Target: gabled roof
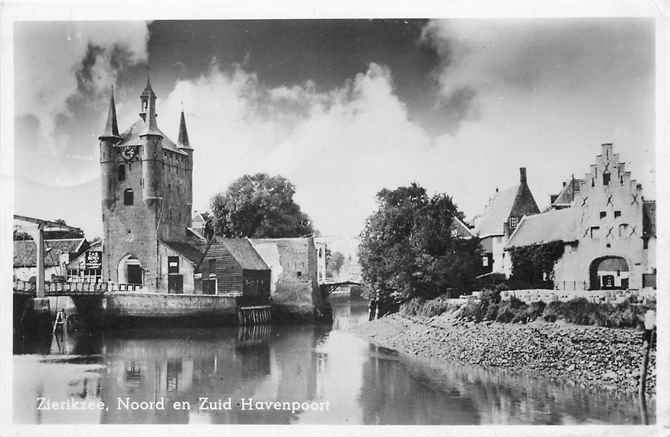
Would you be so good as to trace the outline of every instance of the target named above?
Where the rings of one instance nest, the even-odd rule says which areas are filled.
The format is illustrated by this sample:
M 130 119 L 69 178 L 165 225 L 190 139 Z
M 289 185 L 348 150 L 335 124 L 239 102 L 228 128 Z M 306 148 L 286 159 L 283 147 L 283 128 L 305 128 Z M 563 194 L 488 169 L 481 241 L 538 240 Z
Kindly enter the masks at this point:
M 143 144 L 143 140 L 139 138 L 141 134 L 143 134 L 146 129 L 146 123 L 141 119 L 139 119 L 134 123 L 120 135 L 122 139 L 118 146 L 133 145 L 139 145 Z M 164 133 L 158 128 L 156 128 L 163 137 L 161 143 L 163 147 L 178 153 L 186 155 L 186 153 L 179 150 L 176 144 Z
M 456 227 L 456 228 L 461 236 L 466 236 L 467 238 L 474 237 L 474 234 L 470 228 L 462 221 L 457 217 L 454 216 L 453 219 L 452 223 L 452 227 Z
M 555 200 L 552 202 L 552 206 L 567 206 L 571 205 L 574 198 L 576 194 L 580 192 L 580 187 L 584 180 L 582 179 L 570 178 L 565 184 Z
M 59 255 L 64 254 L 71 254 L 78 255 L 85 247 L 86 238 L 79 238 L 75 239 L 45 240 L 45 250 L 44 263 L 45 267 L 59 266 Z M 37 258 L 36 253 L 37 248 L 34 240 L 18 240 L 14 242 L 13 267 L 35 267 Z
M 480 218 L 475 229 L 475 233 L 481 238 L 493 235 L 504 235 L 504 222 L 507 220 L 514 205 L 517 193 L 519 190 L 519 185 L 514 186 L 499 192 L 493 197 Z
M 506 243 L 505 248 L 520 247 L 536 244 L 542 244 L 556 241 L 571 242 L 576 241 L 578 236 L 577 234 L 578 212 L 577 208 L 565 208 L 552 210 L 539 214 L 524 216 Z
M 224 238 L 216 237 L 210 248 L 221 244 L 231 255 L 244 270 L 268 270 L 270 269 L 248 239 L 244 238 Z

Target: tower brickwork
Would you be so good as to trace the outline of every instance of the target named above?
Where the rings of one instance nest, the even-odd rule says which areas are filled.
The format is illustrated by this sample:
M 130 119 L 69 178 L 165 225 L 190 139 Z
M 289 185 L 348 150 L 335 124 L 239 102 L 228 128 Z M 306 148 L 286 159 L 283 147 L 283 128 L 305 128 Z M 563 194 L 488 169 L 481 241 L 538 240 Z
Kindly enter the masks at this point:
M 104 249 L 103 260 L 103 279 L 122 284 L 138 284 L 150 289 L 156 289 L 166 282 L 166 260 L 161 260 L 160 249 L 161 242 L 184 242 L 188 241 L 187 230 L 191 223 L 193 150 L 188 143 L 177 146 L 157 127 L 156 96 L 148 80 L 147 84 L 140 97 L 141 108 L 138 120 L 119 135 L 116 119 L 116 111 L 113 97 L 111 98 L 107 124 L 100 138 L 100 152 Z

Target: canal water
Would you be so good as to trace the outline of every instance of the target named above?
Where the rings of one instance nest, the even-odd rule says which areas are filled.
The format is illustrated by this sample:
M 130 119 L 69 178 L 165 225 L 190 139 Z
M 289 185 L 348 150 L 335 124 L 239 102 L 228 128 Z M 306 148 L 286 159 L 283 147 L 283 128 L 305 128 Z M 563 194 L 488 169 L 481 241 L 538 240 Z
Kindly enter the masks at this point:
M 589 393 L 574 387 L 534 379 L 515 377 L 482 369 L 455 365 L 440 369 L 431 365 L 376 346 L 349 333 L 347 329 L 358 323 L 366 323 L 367 309 L 364 302 L 352 303 L 347 301 L 334 304 L 333 326 L 260 326 L 251 328 L 179 329 L 148 329 L 87 334 L 75 333 L 28 344 L 21 342 L 15 344 L 13 402 L 15 423 L 103 423 L 340 424 L 630 424 L 641 422 L 640 406 L 634 398 L 615 397 L 606 393 Z M 203 397 L 210 401 L 200 408 Z M 650 405 L 649 414 L 653 423 L 653 409 Z

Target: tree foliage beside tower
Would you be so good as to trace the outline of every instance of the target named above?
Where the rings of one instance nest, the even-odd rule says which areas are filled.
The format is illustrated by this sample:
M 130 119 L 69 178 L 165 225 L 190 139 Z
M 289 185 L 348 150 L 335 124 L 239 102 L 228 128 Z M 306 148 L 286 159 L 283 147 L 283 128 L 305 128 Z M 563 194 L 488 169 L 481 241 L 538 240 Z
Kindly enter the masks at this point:
M 377 194 L 378 208 L 368 219 L 361 235 L 361 243 L 359 247 L 359 256 L 364 280 L 384 299 L 394 296 L 404 299 L 414 297 L 430 298 L 456 290 L 462 292 L 472 289 L 481 264 L 481 250 L 477 238 L 464 239 L 453 236 L 451 230 L 454 217 L 464 218 L 450 196 L 442 194 L 429 197 L 423 187 L 413 183 L 407 187 L 400 187 L 394 190 L 383 189 Z
M 287 179 L 281 176 L 272 176 L 262 173 L 251 175 L 244 175 L 232 183 L 225 192 L 217 194 L 212 198 L 210 207 L 213 215 L 215 231 L 217 235 L 234 238 L 239 237 L 262 238 L 301 237 L 313 234 L 314 230 L 310 219 L 293 199 L 295 192 L 295 186 Z

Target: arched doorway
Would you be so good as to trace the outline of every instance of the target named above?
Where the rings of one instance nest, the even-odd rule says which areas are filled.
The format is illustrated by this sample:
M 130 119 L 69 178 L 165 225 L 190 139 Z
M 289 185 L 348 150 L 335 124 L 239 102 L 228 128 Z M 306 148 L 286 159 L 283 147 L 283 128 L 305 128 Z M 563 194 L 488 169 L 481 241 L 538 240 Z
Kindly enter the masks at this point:
M 595 259 L 590 266 L 590 290 L 597 290 L 620 289 L 628 289 L 629 285 L 629 267 L 624 257 L 610 256 Z
M 140 262 L 134 255 L 127 255 L 120 260 L 118 267 L 118 282 L 122 284 L 128 284 L 143 285 L 143 270 Z

